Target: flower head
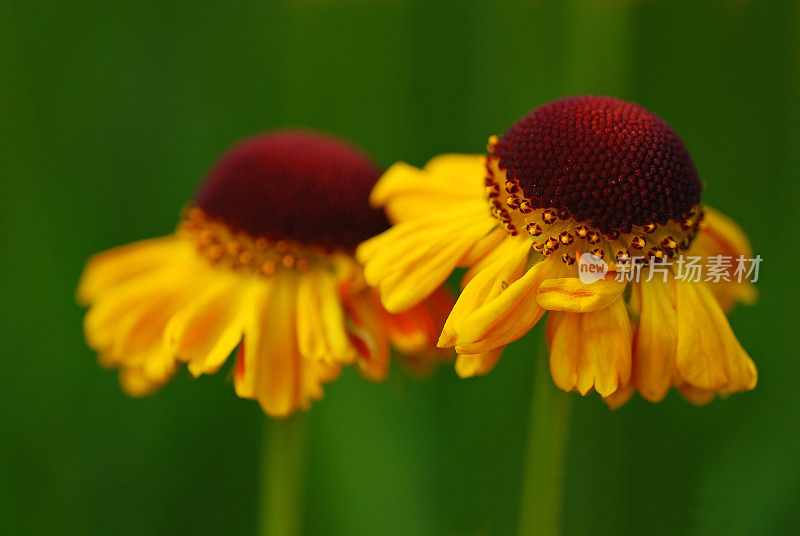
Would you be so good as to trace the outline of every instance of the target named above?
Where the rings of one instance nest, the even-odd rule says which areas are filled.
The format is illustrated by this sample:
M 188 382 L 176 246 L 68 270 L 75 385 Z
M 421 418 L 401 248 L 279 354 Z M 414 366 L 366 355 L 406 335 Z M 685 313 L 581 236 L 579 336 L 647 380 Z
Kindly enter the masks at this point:
M 387 309 L 398 312 L 419 302 L 458 266 L 468 267 L 461 293 L 445 325 L 439 345 L 454 346 L 459 355 L 455 368 L 462 377 L 486 373 L 494 366 L 504 346 L 528 332 L 548 310 L 547 331 L 553 379 L 561 389 L 600 393 L 613 407 L 625 402 L 636 389 L 648 400 L 660 401 L 673 386 L 694 402 L 705 402 L 719 392 L 736 392 L 755 387 L 756 369 L 734 336 L 722 311 L 737 301 L 751 301 L 755 293 L 747 281 L 718 285 L 682 277 L 683 254 L 696 256 L 705 263 L 721 254 L 744 256 L 751 252 L 745 236 L 732 221 L 700 204 L 701 183 L 687 149 L 672 128 L 654 114 L 634 104 L 607 97 L 569 97 L 543 105 L 513 124 L 501 138 L 490 137 L 487 156 L 451 155 L 437 157 L 421 169 L 397 163 L 381 178 L 372 194 L 373 205 L 383 206 L 397 225 L 358 248 L 368 282 L 379 287 Z M 597 281 L 587 285 L 578 275 L 585 255 L 604 268 Z
M 356 149 L 340 142 L 303 132 L 285 132 L 249 139 L 233 148 L 214 166 L 195 197 L 195 205 L 208 216 L 249 235 L 274 241 L 285 240 L 330 251 L 336 250 L 352 252 L 360 242 L 386 229 L 388 224 L 382 211 L 369 208 L 368 196 L 380 173 L 377 166 Z
M 697 230 L 701 184 L 688 152 L 677 134 L 656 115 L 628 102 L 602 97 L 573 97 L 546 104 L 514 124 L 502 138 L 490 140 L 490 157 L 488 161 L 487 190 L 493 213 L 511 235 L 524 231 L 530 234 L 537 249 L 547 256 L 558 250 L 566 263 L 572 262 L 583 244 L 575 238 L 585 240 L 600 258 L 629 258 L 635 250 L 658 257 L 687 249 Z
M 90 306 L 84 322 L 88 344 L 100 353 L 102 363 L 121 368 L 121 384 L 131 395 L 147 394 L 168 380 L 182 361 L 194 375 L 215 373 L 238 347 L 233 377 L 238 396 L 257 399 L 268 414 L 284 416 L 322 396 L 322 385 L 336 377 L 342 365 L 355 364 L 366 377 L 379 380 L 387 374 L 390 342 L 412 355 L 411 364 L 427 363 L 449 301 L 440 293 L 402 314 L 390 314 L 381 306 L 376 293 L 365 285 L 361 268 L 352 252 L 359 242 L 385 229 L 388 224 L 382 211 L 369 208 L 368 195 L 379 175 L 377 167 L 356 149 L 334 139 L 304 132 L 278 132 L 248 139 L 223 156 L 206 179 L 173 235 L 112 249 L 89 260 L 77 292 L 80 301 Z

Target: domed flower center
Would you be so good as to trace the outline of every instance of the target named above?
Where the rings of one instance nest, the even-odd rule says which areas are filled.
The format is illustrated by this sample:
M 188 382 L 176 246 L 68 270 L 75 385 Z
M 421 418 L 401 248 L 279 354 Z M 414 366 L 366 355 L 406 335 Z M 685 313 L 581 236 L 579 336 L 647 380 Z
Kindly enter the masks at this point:
M 252 137 L 234 147 L 217 162 L 200 188 L 182 226 L 199 241 L 200 249 L 215 262 L 229 260 L 235 264 L 263 265 L 263 272 L 270 272 L 277 266 L 302 267 L 305 258 L 296 251 L 310 252 L 352 251 L 360 242 L 385 230 L 389 225 L 383 212 L 369 207 L 369 194 L 380 174 L 378 167 L 358 150 L 338 140 L 307 132 L 283 131 Z
M 637 105 L 608 97 L 583 96 L 565 98 L 543 105 L 513 124 L 501 138 L 491 138 L 489 146 L 487 192 L 494 214 L 511 234 L 527 231 L 540 251 L 547 254 L 559 248 L 570 250 L 562 255 L 566 263 L 574 262 L 574 254 L 583 248 L 572 245 L 582 239 L 592 247 L 583 249 L 604 256 L 625 257 L 641 250 L 637 255 L 661 258 L 689 245 L 701 216 L 699 205 L 702 186 L 688 151 L 674 130 L 657 116 Z

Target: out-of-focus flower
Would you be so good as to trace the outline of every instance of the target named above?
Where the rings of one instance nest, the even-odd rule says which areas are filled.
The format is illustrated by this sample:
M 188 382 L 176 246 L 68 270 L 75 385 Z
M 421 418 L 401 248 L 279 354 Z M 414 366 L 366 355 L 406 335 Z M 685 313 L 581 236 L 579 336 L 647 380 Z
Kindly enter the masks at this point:
M 570 97 L 548 103 L 516 122 L 501 138 L 490 137 L 487 156 L 445 155 L 433 159 L 421 170 L 400 162 L 388 170 L 373 190 L 371 202 L 385 209 L 396 226 L 359 246 L 358 258 L 365 263 L 366 282 L 379 287 L 385 307 L 396 312 L 412 307 L 437 288 L 455 267 L 468 267 L 461 294 L 448 319 L 439 342 L 442 347 L 454 346 L 459 355 L 455 369 L 463 377 L 487 373 L 497 362 L 504 346 L 525 334 L 549 311 L 547 326 L 551 371 L 555 383 L 564 390 L 597 391 L 612 407 L 624 403 L 635 389 L 650 401 L 660 401 L 672 386 L 696 404 L 710 400 L 715 394 L 753 389 L 757 380 L 756 368 L 734 335 L 722 311 L 737 301 L 753 301 L 755 292 L 748 281 L 709 282 L 686 277 L 681 264 L 682 255 L 699 257 L 702 268 L 715 256 L 750 257 L 752 252 L 744 234 L 731 220 L 700 204 L 701 183 L 689 154 L 678 135 L 656 115 L 636 105 L 607 97 Z M 583 282 L 579 267 L 601 269 L 596 282 Z M 730 277 L 734 267 L 720 269 Z
M 284 416 L 322 396 L 322 385 L 338 376 L 342 365 L 355 364 L 365 376 L 376 381 L 386 377 L 391 343 L 410 356 L 411 365 L 418 368 L 443 354 L 434 345 L 452 301 L 441 292 L 400 314 L 389 314 L 381 305 L 376 292 L 365 285 L 362 268 L 353 257 L 355 245 L 389 226 L 382 211 L 369 208 L 368 195 L 380 173 L 361 152 L 337 140 L 310 133 L 288 131 L 254 137 L 233 148 L 212 169 L 173 235 L 126 245 L 94 256 L 87 264 L 78 289 L 78 301 L 90 306 L 84 322 L 87 343 L 99 353 L 102 364 L 120 368 L 121 385 L 130 395 L 148 394 L 171 377 L 180 362 L 186 362 L 193 375 L 215 373 L 238 347 L 234 372 L 235 390 L 240 397 L 257 399 L 267 414 Z

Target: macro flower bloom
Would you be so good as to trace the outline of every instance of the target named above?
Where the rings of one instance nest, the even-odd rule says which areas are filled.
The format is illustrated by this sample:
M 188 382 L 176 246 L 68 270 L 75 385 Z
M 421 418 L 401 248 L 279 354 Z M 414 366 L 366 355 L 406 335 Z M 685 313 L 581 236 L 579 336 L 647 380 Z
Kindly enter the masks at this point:
M 648 400 L 660 401 L 673 386 L 694 403 L 708 402 L 715 394 L 753 389 L 757 379 L 755 366 L 734 335 L 723 312 L 737 301 L 753 301 L 755 292 L 750 282 L 730 279 L 734 266 L 716 268 L 721 284 L 683 277 L 681 262 L 683 255 L 700 257 L 704 267 L 718 256 L 729 255 L 739 258 L 753 256 L 748 241 L 735 222 L 700 203 L 702 185 L 688 151 L 676 133 L 656 115 L 636 105 L 612 98 L 587 96 L 564 98 L 541 106 L 512 125 L 502 137 L 490 137 L 487 156 L 443 154 L 420 169 L 398 162 L 385 173 L 372 192 L 371 203 L 384 208 L 395 226 L 361 245 L 357 252 L 368 283 L 379 288 L 385 306 L 394 313 L 412 307 L 437 288 L 456 267 L 467 267 L 460 295 L 444 327 L 438 344 L 457 349 L 456 371 L 463 377 L 487 373 L 497 362 L 504 346 L 525 334 L 549 311 L 546 330 L 553 381 L 562 389 L 598 393 L 613 407 L 623 404 L 635 390 Z M 605 265 L 608 272 L 593 283 L 583 283 L 578 272 L 584 253 Z
M 254 137 L 233 148 L 214 166 L 173 234 L 124 246 L 96 255 L 87 264 L 78 289 L 78 301 L 90 306 L 84 324 L 87 343 L 100 354 L 101 363 L 120 368 L 121 385 L 130 395 L 146 395 L 168 380 L 182 361 L 193 375 L 215 373 L 238 347 L 233 377 L 237 395 L 257 399 L 267 414 L 284 416 L 322 396 L 322 385 L 338 376 L 342 365 L 355 364 L 363 375 L 376 381 L 386 377 L 391 344 L 410 355 L 411 365 L 422 366 L 436 355 L 435 342 L 452 301 L 442 292 L 400 314 L 390 314 L 382 307 L 376 292 L 365 285 L 362 269 L 352 255 L 357 244 L 389 226 L 382 211 L 369 208 L 368 195 L 380 174 L 374 164 L 350 145 L 316 134 L 288 131 Z

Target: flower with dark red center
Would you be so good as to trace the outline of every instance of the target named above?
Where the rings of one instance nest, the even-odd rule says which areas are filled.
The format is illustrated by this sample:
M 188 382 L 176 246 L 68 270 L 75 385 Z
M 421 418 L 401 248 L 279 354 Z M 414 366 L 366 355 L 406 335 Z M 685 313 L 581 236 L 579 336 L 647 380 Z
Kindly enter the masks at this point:
M 634 226 L 640 227 L 652 224 L 665 225 L 671 220 L 677 220 L 699 203 L 702 186 L 688 151 L 674 130 L 656 115 L 635 104 L 607 97 L 586 96 L 565 98 L 543 105 L 513 124 L 494 146 L 491 154 L 498 159 L 498 167 L 505 172 L 507 180 L 519 186 L 519 197 L 528 200 L 532 209 L 552 209 L 569 213 L 573 219 L 595 227 L 603 233 L 629 233 Z
M 361 242 L 388 228 L 388 223 L 382 211 L 370 208 L 368 202 L 369 193 L 380 175 L 379 168 L 357 149 L 335 139 L 305 132 L 291 131 L 259 136 L 246 140 L 229 151 L 212 169 L 195 198 L 196 205 L 209 217 L 223 221 L 231 228 L 271 240 L 291 240 L 302 244 L 319 246 L 328 250 L 352 251 Z
M 369 206 L 368 196 L 379 175 L 377 167 L 356 148 L 330 137 L 305 132 L 287 131 L 256 136 L 239 144 L 221 158 L 203 184 L 175 234 L 114 249 L 90 259 L 78 290 L 79 299 L 90 306 L 85 321 L 86 341 L 100 353 L 102 363 L 120 368 L 123 387 L 132 394 L 145 394 L 167 381 L 181 361 L 196 375 L 217 372 L 233 351 L 237 350 L 234 378 L 237 395 L 257 399 L 266 413 L 284 416 L 322 396 L 322 384 L 335 378 L 343 365 L 354 363 L 367 378 L 379 380 L 387 374 L 390 342 L 413 356 L 414 367 L 442 354 L 433 351 L 435 339 L 449 301 L 441 292 L 403 315 L 385 312 L 375 292 L 364 284 L 361 266 L 355 260 L 352 252 L 358 243 L 388 227 L 383 211 Z
M 565 263 L 573 264 L 588 243 L 590 252 L 610 262 L 641 256 L 644 261 L 660 261 L 688 248 L 703 217 L 699 205 L 702 186 L 688 151 L 672 128 L 654 114 L 637 105 L 613 98 L 588 96 L 566 98 L 543 105 L 513 124 L 503 137 L 490 139 L 490 157 L 487 161 L 487 196 L 493 214 L 509 233 L 527 232 L 532 237 L 535 249 L 547 256 L 557 251 Z
M 681 269 L 682 254 L 696 254 L 702 262 L 717 254 L 746 255 L 750 252 L 746 237 L 731 220 L 700 205 L 701 183 L 689 153 L 675 132 L 661 118 L 637 105 L 609 97 L 566 97 L 539 107 L 512 125 L 502 137 L 490 137 L 487 156 L 449 155 L 434 158 L 422 170 L 400 163 L 387 170 L 372 192 L 373 205 L 384 208 L 396 225 L 360 246 L 356 256 L 364 263 L 367 282 L 378 287 L 387 310 L 400 312 L 422 300 L 459 266 L 468 267 L 461 293 L 445 325 L 439 344 L 457 350 L 456 370 L 462 377 L 487 373 L 497 361 L 504 346 L 525 334 L 548 312 L 547 330 L 553 379 L 559 387 L 584 394 L 596 390 L 612 407 L 624 403 L 635 389 L 652 402 L 661 400 L 673 386 L 694 402 L 707 402 L 718 392 L 739 392 L 756 386 L 756 368 L 734 336 L 720 306 L 753 298 L 750 283 L 718 285 L 684 279 Z M 586 257 L 593 262 L 586 269 L 601 271 L 589 284 L 579 277 Z

